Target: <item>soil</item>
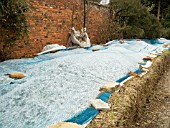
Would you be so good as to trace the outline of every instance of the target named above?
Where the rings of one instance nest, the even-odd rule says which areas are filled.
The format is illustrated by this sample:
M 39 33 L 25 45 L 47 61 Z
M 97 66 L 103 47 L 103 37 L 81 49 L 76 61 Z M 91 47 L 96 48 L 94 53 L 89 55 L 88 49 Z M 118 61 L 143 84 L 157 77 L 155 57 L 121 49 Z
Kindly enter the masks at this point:
M 148 99 L 147 98 L 147 103 L 145 104 L 143 108 L 143 112 L 139 119 L 134 123 L 137 123 L 133 125 L 133 127 L 148 128 L 170 128 L 170 65 L 169 63 L 167 71 L 165 71 L 164 75 L 163 75 L 158 83 L 155 87 L 153 91 L 151 93 L 152 96 Z

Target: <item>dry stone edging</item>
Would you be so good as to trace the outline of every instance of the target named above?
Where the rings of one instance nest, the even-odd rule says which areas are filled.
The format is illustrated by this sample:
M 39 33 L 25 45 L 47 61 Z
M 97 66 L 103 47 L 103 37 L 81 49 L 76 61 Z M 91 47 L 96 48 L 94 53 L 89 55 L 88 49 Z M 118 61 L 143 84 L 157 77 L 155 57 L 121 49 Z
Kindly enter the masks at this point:
M 94 99 L 96 100 L 91 100 L 90 102 L 93 107 L 97 110 L 104 110 L 105 111 L 110 110 L 110 105 L 109 107 L 108 103 L 105 102 L 100 99 Z
M 81 125 L 79 125 L 75 123 L 67 122 L 62 122 L 54 124 L 53 124 L 47 128 L 85 128 Z
M 101 86 L 99 91 L 109 92 L 113 92 L 119 89 L 120 85 L 120 83 L 116 82 L 109 82 L 105 84 L 106 85 Z

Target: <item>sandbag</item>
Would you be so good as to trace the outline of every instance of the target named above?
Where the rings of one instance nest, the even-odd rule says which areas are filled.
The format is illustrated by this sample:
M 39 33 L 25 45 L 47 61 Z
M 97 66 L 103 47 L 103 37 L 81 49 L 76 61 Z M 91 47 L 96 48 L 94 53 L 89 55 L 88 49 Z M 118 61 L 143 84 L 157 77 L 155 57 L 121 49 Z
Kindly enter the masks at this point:
M 9 76 L 11 78 L 17 79 L 21 79 L 25 77 L 25 75 L 21 73 L 15 72 L 14 73 L 6 74 L 5 75 Z

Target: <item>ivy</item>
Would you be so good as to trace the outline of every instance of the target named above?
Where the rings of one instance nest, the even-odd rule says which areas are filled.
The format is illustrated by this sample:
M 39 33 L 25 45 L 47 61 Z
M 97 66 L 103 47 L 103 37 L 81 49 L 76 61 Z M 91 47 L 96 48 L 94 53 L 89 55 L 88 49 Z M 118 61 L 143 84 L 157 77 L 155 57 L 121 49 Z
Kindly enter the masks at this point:
M 21 39 L 26 35 L 28 34 L 28 30 L 27 29 L 28 25 L 25 14 L 28 10 L 30 5 L 28 4 L 26 0 L 1 0 L 0 3 L 0 29 L 3 30 L 4 33 L 2 34 L 5 34 L 6 42 L 4 43 L 10 44 L 14 44 L 15 41 L 19 39 Z

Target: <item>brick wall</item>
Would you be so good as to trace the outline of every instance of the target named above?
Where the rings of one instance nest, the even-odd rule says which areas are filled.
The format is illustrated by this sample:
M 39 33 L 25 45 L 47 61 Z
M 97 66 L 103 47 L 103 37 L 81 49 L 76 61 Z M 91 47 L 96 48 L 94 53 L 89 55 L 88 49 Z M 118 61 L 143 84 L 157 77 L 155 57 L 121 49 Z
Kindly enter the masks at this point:
M 2 58 L 8 59 L 12 58 L 31 57 L 36 53 L 40 52 L 45 45 L 49 44 L 53 44 L 57 43 L 58 44 L 67 46 L 67 42 L 69 35 L 70 30 L 73 23 L 76 30 L 80 30 L 83 26 L 83 0 L 29 0 L 29 2 L 31 6 L 29 12 L 27 12 L 27 18 L 29 25 L 29 35 L 28 39 L 20 40 L 18 40 L 14 46 L 3 47 L 4 36 L 0 35 L 1 40 L 0 41 L 0 47 L 1 53 L 0 51 L 1 60 L 3 60 Z M 107 39 L 108 41 L 109 17 L 109 11 L 106 7 L 100 6 L 96 4 L 89 3 L 87 6 L 87 18 L 86 22 L 87 32 L 89 35 L 92 44 L 93 43 L 105 43 Z M 74 14 L 73 12 L 74 9 Z

